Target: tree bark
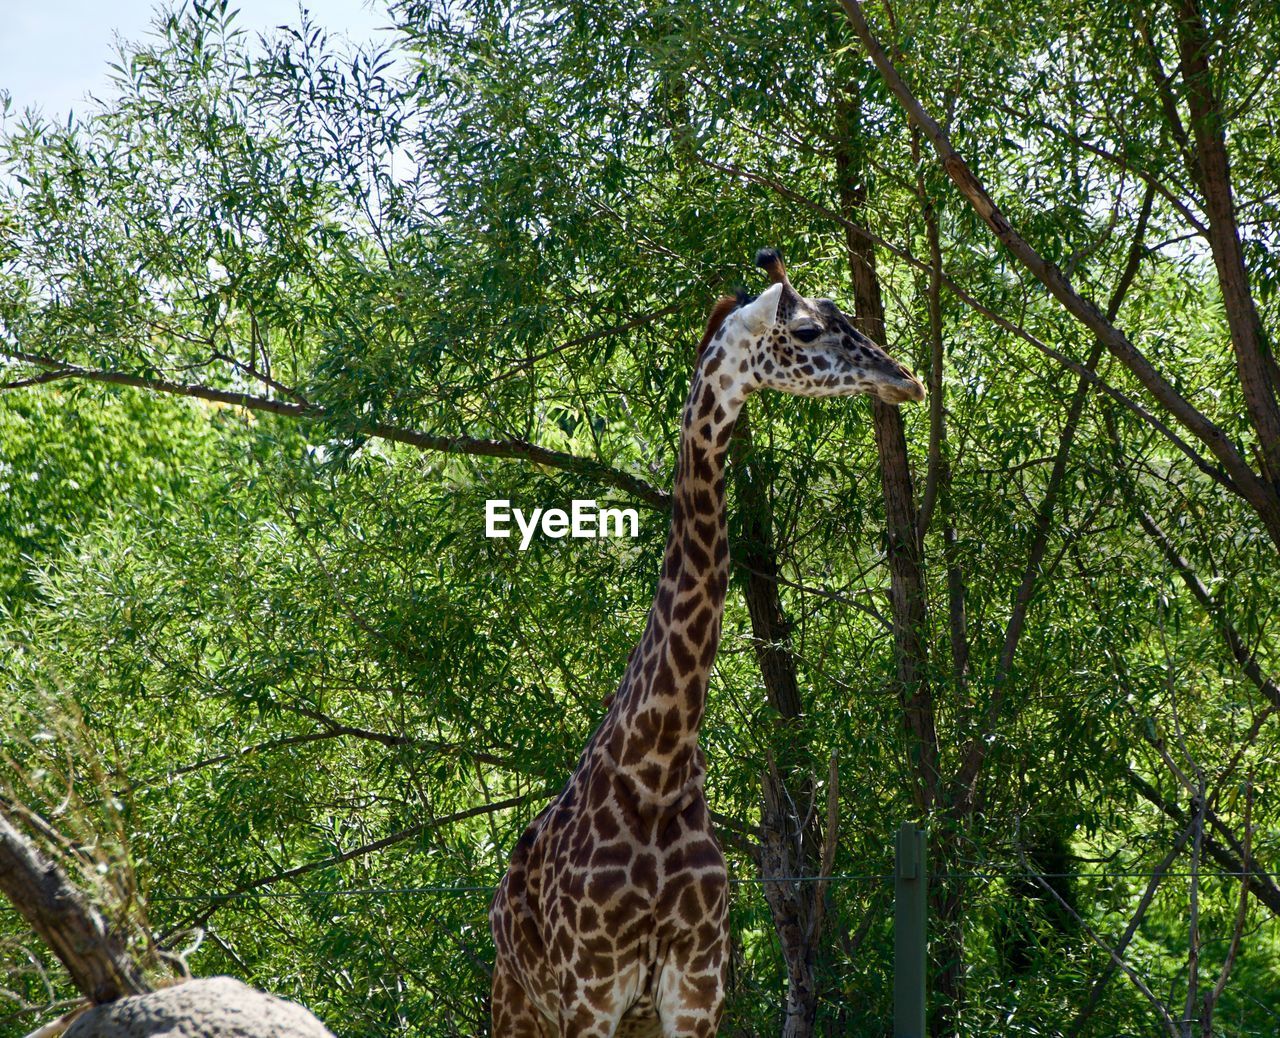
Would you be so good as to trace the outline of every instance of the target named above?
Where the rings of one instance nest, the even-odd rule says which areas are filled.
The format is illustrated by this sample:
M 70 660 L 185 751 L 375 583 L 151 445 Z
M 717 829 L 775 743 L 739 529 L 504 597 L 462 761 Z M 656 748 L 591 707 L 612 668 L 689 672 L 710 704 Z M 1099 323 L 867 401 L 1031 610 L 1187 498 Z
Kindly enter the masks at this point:
M 150 989 L 137 966 L 128 954 L 118 934 L 113 933 L 106 919 L 91 906 L 58 865 L 48 859 L 21 833 L 0 814 L 0 888 L 40 938 L 66 967 L 78 991 L 95 1003 L 107 1003 L 127 995 L 144 994 Z
M 1270 360 L 1249 283 L 1236 216 L 1221 100 L 1216 93 L 1209 58 L 1210 38 L 1197 0 L 1180 0 L 1177 22 L 1181 77 L 1185 88 L 1198 177 L 1208 220 L 1208 235 L 1223 300 L 1245 404 L 1256 433 L 1264 476 L 1275 490 L 1280 490 L 1280 414 Z
M 913 805 L 922 819 L 932 814 L 939 794 L 939 751 L 926 640 L 926 592 L 921 554 L 921 531 L 900 408 L 874 400 L 872 410 L 886 517 L 886 533 L 897 691 L 905 728 Z M 855 303 L 855 323 L 866 336 L 887 347 L 885 318 L 873 240 L 860 229 L 867 191 L 862 176 L 862 132 L 857 98 L 848 95 L 841 101 L 841 134 L 837 142 L 836 177 L 846 239 L 846 252 Z M 959 924 L 959 891 L 934 887 L 931 896 L 936 928 L 931 950 L 935 961 L 933 1034 L 954 1032 L 963 995 L 963 931 Z M 945 834 L 935 834 L 935 841 L 945 846 Z
M 887 558 L 890 575 L 897 686 L 907 734 L 915 805 L 922 818 L 933 808 L 938 792 L 938 747 L 931 690 L 927 674 L 927 648 L 924 641 L 926 601 L 913 483 L 900 408 L 872 399 L 872 411 L 886 515 Z M 885 318 L 873 243 L 858 227 L 866 197 L 861 168 L 859 114 L 854 103 L 846 102 L 844 131 L 835 162 L 841 206 L 849 222 L 845 224 L 846 252 L 855 303 L 855 325 L 873 341 L 887 346 Z
M 918 522 L 918 540 L 922 550 L 937 505 L 940 504 L 944 520 L 943 551 L 947 579 L 949 632 L 953 679 L 963 701 L 967 697 L 969 670 L 969 649 L 965 581 L 959 558 L 956 522 L 951 500 L 952 478 L 946 421 L 943 371 L 945 355 L 942 321 L 943 260 L 937 212 L 921 172 L 917 174 L 917 188 L 929 249 L 927 298 L 928 302 L 930 361 L 929 388 L 930 427 L 928 471 Z M 918 164 L 920 149 L 919 130 L 913 131 L 912 152 Z
M 786 767 L 780 772 L 773 759 L 762 777 L 762 792 L 760 874 L 787 971 L 786 1012 L 782 1034 L 786 1038 L 808 1038 L 813 1033 L 817 1011 L 817 987 L 814 969 L 818 936 L 807 923 L 815 917 L 818 883 L 779 881 L 779 877 L 816 876 L 819 865 L 819 839 L 814 823 L 806 825 L 795 805 L 813 799 L 813 783 L 805 778 L 794 791 L 789 791 L 783 776 L 808 763 L 794 759 L 796 746 L 807 746 L 807 740 L 796 738 L 804 712 L 790 639 L 790 625 L 781 602 L 768 478 L 754 453 L 747 409 L 742 410 L 731 441 L 733 476 L 742 531 L 741 543 L 734 547 L 751 624 L 755 655 L 767 697 L 776 714 L 773 738 Z

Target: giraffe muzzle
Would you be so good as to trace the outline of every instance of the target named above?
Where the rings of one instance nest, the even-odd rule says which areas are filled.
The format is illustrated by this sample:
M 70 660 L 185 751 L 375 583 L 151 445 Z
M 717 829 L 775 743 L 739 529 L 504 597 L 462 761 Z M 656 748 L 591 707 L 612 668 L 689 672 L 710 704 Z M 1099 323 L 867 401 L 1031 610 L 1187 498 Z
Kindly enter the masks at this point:
M 913 374 L 900 366 L 896 378 L 879 383 L 876 388 L 876 395 L 884 402 L 895 405 L 910 401 L 915 402 L 923 401 L 926 396 L 926 388 L 923 382 Z

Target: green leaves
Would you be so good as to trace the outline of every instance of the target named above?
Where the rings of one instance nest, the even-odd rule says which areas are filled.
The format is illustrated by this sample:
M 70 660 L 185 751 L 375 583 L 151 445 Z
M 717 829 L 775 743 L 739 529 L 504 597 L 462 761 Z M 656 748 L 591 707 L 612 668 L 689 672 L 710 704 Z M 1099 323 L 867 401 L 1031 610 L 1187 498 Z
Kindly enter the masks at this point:
M 877 254 L 893 352 L 923 375 L 932 360 L 924 198 L 937 216 L 945 276 L 984 307 L 1074 359 L 1093 348 L 1043 291 L 1022 279 L 912 135 L 835 10 L 819 5 L 401 4 L 394 46 L 352 49 L 306 18 L 265 41 L 249 40 L 226 3 L 187 6 L 112 66 L 121 97 L 65 127 L 9 118 L 0 145 L 8 177 L 0 203 L 0 349 L 325 409 L 315 422 L 57 379 L 0 394 L 0 693 L 2 781 L 57 818 L 54 786 L 21 780 L 66 751 L 39 710 L 41 684 L 75 700 L 108 757 L 151 925 L 200 972 L 231 971 L 309 1002 L 342 1034 L 483 1034 L 489 949 L 484 906 L 516 835 L 573 767 L 643 626 L 667 530 L 655 504 L 634 541 L 535 541 L 527 553 L 482 535 L 486 499 L 561 508 L 577 496 L 636 506 L 600 469 L 668 486 L 697 333 L 716 295 L 760 284 L 754 248 L 777 244 L 804 294 L 850 298 L 841 186 L 866 199 L 857 215 L 890 247 Z M 917 495 L 932 474 L 942 485 L 923 551 L 928 606 L 925 641 L 946 773 L 973 737 L 991 740 L 974 823 L 956 838 L 972 874 L 1003 879 L 966 885 L 967 1034 L 1043 1034 L 1065 1029 L 1105 961 L 1053 905 L 1016 880 L 1016 830 L 1032 835 L 1092 928 L 1121 932 L 1143 885 L 1110 873 L 1148 871 L 1169 849 L 1172 822 L 1134 794 L 1134 774 L 1176 802 L 1181 793 L 1161 754 L 1180 737 L 1208 774 L 1275 778 L 1274 724 L 1219 629 L 1137 520 L 1141 508 L 1167 531 L 1266 675 L 1275 674 L 1276 563 L 1258 519 L 1134 413 L 1089 395 L 1058 486 L 1049 485 L 1076 377 L 945 288 L 939 301 L 946 442 L 931 443 L 928 409 L 903 413 Z M 1119 279 L 1148 182 L 1159 184 L 1140 267 L 1118 318 L 1134 344 L 1247 453 L 1251 443 L 1219 293 L 1193 225 L 1200 203 L 1150 60 L 1171 58 L 1168 17 L 1156 17 L 1149 42 L 1126 4 L 1057 5 L 896 4 L 886 31 L 897 61 L 1030 239 L 1103 305 Z M 751 840 L 768 752 L 804 773 L 841 758 L 840 874 L 869 877 L 832 884 L 820 1025 L 835 1034 L 882 1030 L 892 942 L 878 883 L 890 821 L 910 812 L 872 425 L 864 402 L 759 398 L 750 409 L 806 716 L 781 730 L 768 707 L 743 602 L 731 595 L 704 731 L 711 803 L 735 841 Z M 1275 336 L 1273 32 L 1258 5 L 1211 11 L 1249 272 L 1266 331 Z M 758 889 L 737 892 L 732 1026 L 748 1034 L 774 1031 L 782 960 Z M 1154 984 L 1176 983 L 1186 962 L 1185 885 L 1161 894 L 1134 947 Z M 595 463 L 550 469 L 523 458 L 420 451 L 376 434 L 380 429 L 522 442 Z M 1146 1033 L 1150 1010 L 1119 981 L 1108 987 L 1084 1034 Z M 1012 667 L 999 666 L 1044 498 L 1056 500 Z M 1258 978 L 1254 1004 L 1229 992 L 1231 1033 L 1265 1030 L 1274 1001 Z M 1276 949 L 1260 937 L 1240 953 L 1241 978 L 1274 973 Z M 1252 810 L 1258 860 L 1266 860 L 1276 807 L 1260 795 Z M 1104 355 L 1099 377 L 1149 407 L 1143 388 Z M 952 616 L 963 604 L 969 671 L 952 665 Z M 1204 887 L 1208 917 L 1229 917 L 1236 887 Z M 1240 17 L 1257 48 L 1225 46 L 1229 17 Z M 737 555 L 749 523 L 736 496 L 729 517 Z M 985 713 L 1001 681 L 1007 707 L 987 734 Z M 1238 833 L 1244 804 L 1237 791 L 1219 809 Z M 852 131 L 866 161 L 856 177 L 843 158 Z M 729 851 L 735 875 L 755 875 L 740 846 Z M 6 362 L 6 382 L 49 373 Z

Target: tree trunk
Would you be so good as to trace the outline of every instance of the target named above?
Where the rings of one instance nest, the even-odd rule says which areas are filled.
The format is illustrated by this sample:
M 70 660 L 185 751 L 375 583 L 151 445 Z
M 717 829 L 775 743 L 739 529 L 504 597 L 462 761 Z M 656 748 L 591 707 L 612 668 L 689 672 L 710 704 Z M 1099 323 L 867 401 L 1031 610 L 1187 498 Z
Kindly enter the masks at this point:
M 99 912 L 91 906 L 58 865 L 47 858 L 0 813 L 0 888 L 36 933 L 66 967 L 78 991 L 95 1003 L 107 1003 L 126 995 L 141 994 L 151 990 L 119 939 Z
M 736 555 L 742 575 L 742 590 L 751 620 L 755 654 L 770 704 L 774 708 L 783 727 L 793 727 L 803 714 L 794 658 L 790 648 L 790 626 L 780 600 L 776 551 L 773 541 L 772 512 L 768 479 L 753 452 L 748 410 L 745 406 L 736 425 L 731 444 L 733 472 L 742 536 Z
M 872 408 L 885 509 L 897 686 L 907 732 L 915 805 L 921 816 L 927 815 L 936 801 L 938 790 L 938 749 L 931 690 L 927 675 L 927 648 L 924 642 L 926 602 L 912 476 L 900 409 L 874 398 Z M 864 334 L 893 351 L 886 341 L 885 319 L 873 243 L 860 230 L 846 224 L 846 250 L 856 309 L 855 323 Z M 842 214 L 854 225 L 861 223 L 866 192 L 861 179 L 860 128 L 856 104 L 846 105 L 845 130 L 836 162 Z
M 790 626 L 781 603 L 768 478 L 753 453 L 748 413 L 744 408 L 731 441 L 733 475 L 743 538 L 734 550 L 742 576 L 742 587 L 751 622 L 755 653 L 768 699 L 776 714 L 774 745 L 785 766 L 780 770 L 772 763 L 762 778 L 761 851 L 760 874 L 786 966 L 788 980 L 783 1038 L 808 1038 L 813 1033 L 817 1009 L 817 986 L 814 974 L 817 935 L 807 923 L 815 916 L 819 884 L 811 882 L 770 882 L 774 877 L 817 876 L 820 863 L 819 838 L 814 823 L 806 826 L 795 804 L 809 804 L 814 794 L 812 779 L 804 778 L 790 791 L 783 776 L 803 773 L 810 761 L 796 759 L 797 750 L 806 750 L 809 741 L 796 735 L 803 722 L 803 705 L 798 686 L 795 659 L 790 646 Z
M 919 817 L 928 817 L 936 806 L 939 790 L 939 752 L 925 638 L 926 592 L 921 556 L 921 544 L 911 471 L 900 410 L 875 399 L 872 408 L 885 509 L 897 691 L 907 737 L 908 770 L 912 780 L 912 799 Z M 873 242 L 860 231 L 866 194 L 862 176 L 862 132 L 857 97 L 850 92 L 841 106 L 842 130 L 837 146 L 836 170 L 841 211 L 849 222 L 845 225 L 846 245 L 858 329 L 887 348 L 883 305 Z M 937 923 L 931 949 L 936 964 L 934 987 L 937 1011 L 931 1022 L 932 1034 L 954 1033 L 962 996 L 963 930 L 955 924 L 960 910 L 959 889 L 933 894 L 932 907 Z
M 811 1038 L 816 1020 L 817 993 L 813 971 L 814 948 L 810 936 L 810 921 L 813 915 L 813 891 L 818 884 L 797 879 L 809 875 L 805 849 L 806 841 L 799 814 L 771 759 L 762 780 L 763 791 L 761 867 L 764 894 L 772 915 L 787 969 L 787 989 L 782 1038 Z
M 1275 491 L 1280 491 L 1280 414 L 1270 359 L 1249 284 L 1235 212 L 1223 112 L 1215 89 L 1208 54 L 1210 40 L 1197 0 L 1181 0 L 1177 28 L 1181 74 L 1186 92 L 1198 174 L 1208 225 L 1210 242 L 1246 407 L 1258 438 L 1258 452 L 1264 475 Z

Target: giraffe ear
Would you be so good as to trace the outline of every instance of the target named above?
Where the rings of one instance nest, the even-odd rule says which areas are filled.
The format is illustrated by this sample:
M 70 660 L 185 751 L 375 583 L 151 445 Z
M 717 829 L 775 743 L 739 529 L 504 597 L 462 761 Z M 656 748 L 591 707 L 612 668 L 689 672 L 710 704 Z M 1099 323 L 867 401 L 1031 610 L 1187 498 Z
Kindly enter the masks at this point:
M 781 281 L 772 285 L 751 302 L 747 304 L 738 311 L 738 315 L 752 334 L 762 334 L 775 324 L 780 301 L 785 287 Z

